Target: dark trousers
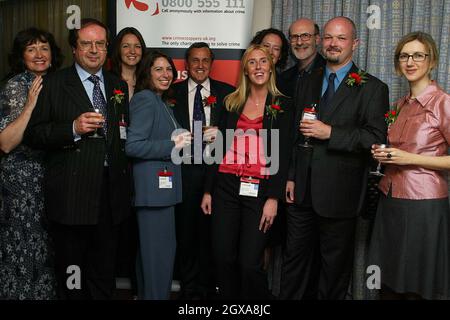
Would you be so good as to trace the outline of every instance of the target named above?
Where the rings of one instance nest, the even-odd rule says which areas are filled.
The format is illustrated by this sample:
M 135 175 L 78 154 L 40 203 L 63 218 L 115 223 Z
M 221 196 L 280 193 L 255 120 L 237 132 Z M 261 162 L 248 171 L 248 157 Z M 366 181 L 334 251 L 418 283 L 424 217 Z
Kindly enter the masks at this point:
M 64 225 L 56 223 L 52 223 L 52 232 L 55 248 L 56 273 L 58 281 L 58 294 L 60 299 L 67 300 L 92 299 L 111 299 L 115 288 L 115 267 L 116 249 L 118 226 L 113 224 L 110 207 L 110 202 L 108 188 L 108 178 L 106 173 L 105 175 L 101 195 L 99 219 L 97 225 Z M 70 290 L 67 285 L 67 281 L 74 273 L 67 273 L 68 267 L 73 265 L 78 266 L 81 272 L 81 289 L 74 289 Z
M 281 280 L 280 299 L 307 299 L 316 298 L 321 299 L 340 300 L 345 299 L 351 275 L 353 264 L 356 218 L 341 219 L 321 217 L 312 209 L 309 193 L 305 197 L 305 204 L 300 206 L 295 204 L 287 206 L 287 235 L 286 244 L 283 256 L 283 262 Z
M 216 264 L 217 275 L 220 297 L 224 299 L 270 299 L 267 276 L 263 268 L 263 256 L 269 233 L 264 233 L 259 230 L 259 226 L 265 199 L 258 197 L 239 196 L 240 178 L 230 174 L 220 174 L 213 194 L 212 213 L 212 233 L 213 253 Z M 260 195 L 264 190 L 259 190 Z
M 214 292 L 216 285 L 214 277 L 215 272 L 213 264 L 211 242 L 211 216 L 205 215 L 200 207 L 203 195 L 205 167 L 201 165 L 185 165 L 183 168 L 183 202 L 177 205 L 175 211 L 177 243 L 177 258 L 176 262 L 177 266 L 178 277 L 181 283 L 181 289 L 184 298 L 190 298 L 191 295 L 199 294 L 205 296 Z

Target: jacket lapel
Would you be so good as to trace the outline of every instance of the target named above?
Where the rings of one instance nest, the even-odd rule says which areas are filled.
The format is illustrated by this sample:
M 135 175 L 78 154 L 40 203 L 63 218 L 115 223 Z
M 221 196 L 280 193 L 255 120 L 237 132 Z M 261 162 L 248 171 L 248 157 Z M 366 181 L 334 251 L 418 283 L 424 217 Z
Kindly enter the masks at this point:
M 188 81 L 186 80 L 179 85 L 181 86 L 180 90 L 177 95 L 176 100 L 176 106 L 174 109 L 174 113 L 177 113 L 177 117 L 179 120 L 182 127 L 190 131 L 189 110 L 188 101 L 189 97 L 188 86 Z
M 68 75 L 66 82 L 66 88 L 67 88 L 66 92 L 73 100 L 77 102 L 75 105 L 80 107 L 82 112 L 88 112 L 93 110 L 92 104 L 84 87 L 80 79 L 76 70 L 75 65 L 73 65 L 72 70 Z
M 107 139 L 108 143 L 111 143 L 113 135 L 115 124 L 118 120 L 115 116 L 115 109 L 113 101 L 111 101 L 111 97 L 113 93 L 113 82 L 109 74 L 103 70 L 103 75 L 105 83 L 105 97 L 107 105 L 107 114 L 108 128 Z M 122 89 L 120 88 L 114 88 L 117 89 Z
M 327 112 L 323 115 L 323 120 L 325 121 L 329 120 L 332 116 L 342 104 L 343 101 L 351 94 L 354 89 L 350 87 L 345 83 L 347 79 L 349 74 L 353 72 L 357 72 L 358 68 L 356 67 L 354 63 L 353 64 L 350 70 L 345 76 L 341 83 L 340 84 L 338 89 L 335 94 Z

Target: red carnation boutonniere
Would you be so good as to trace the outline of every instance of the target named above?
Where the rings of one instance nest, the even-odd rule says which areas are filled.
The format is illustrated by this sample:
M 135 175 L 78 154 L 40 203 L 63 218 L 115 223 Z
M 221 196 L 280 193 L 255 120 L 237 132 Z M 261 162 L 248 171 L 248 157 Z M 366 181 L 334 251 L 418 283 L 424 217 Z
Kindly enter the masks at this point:
M 166 100 L 166 105 L 172 108 L 175 107 L 175 106 L 177 102 L 175 98 L 170 98 Z
M 122 105 L 125 95 L 123 91 L 119 89 L 115 89 L 114 88 L 112 97 L 110 99 L 114 104 L 114 110 L 117 115 L 117 105 Z
M 346 80 L 346 84 L 350 87 L 356 86 L 360 86 L 361 85 L 367 81 L 367 72 L 363 71 L 359 69 L 357 72 L 350 73 L 347 79 Z
M 276 119 L 278 113 L 283 113 L 284 111 L 281 107 L 279 101 L 276 101 L 276 102 L 270 105 L 266 105 L 266 115 L 271 116 L 271 120 Z
M 125 95 L 122 90 L 118 89 L 114 89 L 113 92 L 113 97 L 112 95 L 111 99 L 114 103 L 114 106 L 122 104 L 124 99 Z
M 209 107 L 214 108 L 216 103 L 217 103 L 217 97 L 215 96 L 211 95 L 207 97 L 206 96 L 203 100 L 203 103 L 204 107 L 211 106 Z
M 397 106 L 391 107 L 391 111 L 390 109 L 384 116 L 387 124 L 389 128 L 396 120 L 398 118 L 399 112 L 396 107 Z

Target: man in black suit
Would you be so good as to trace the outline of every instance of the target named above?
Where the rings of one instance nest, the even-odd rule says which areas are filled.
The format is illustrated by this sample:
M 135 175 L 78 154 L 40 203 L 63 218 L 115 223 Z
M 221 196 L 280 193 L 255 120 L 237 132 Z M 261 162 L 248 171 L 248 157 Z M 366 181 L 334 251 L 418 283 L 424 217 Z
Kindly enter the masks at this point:
M 204 162 L 198 163 L 192 159 L 192 164 L 182 163 L 183 202 L 176 207 L 177 251 L 177 267 L 181 283 L 182 294 L 180 298 L 189 299 L 204 298 L 215 291 L 214 270 L 212 263 L 210 232 L 210 216 L 204 215 L 200 207 L 204 190 L 204 180 L 206 172 L 206 166 Z M 224 97 L 235 90 L 232 86 L 210 78 L 209 75 L 215 55 L 206 43 L 199 42 L 191 45 L 185 53 L 185 64 L 188 74 L 188 79 L 173 85 L 175 101 L 174 114 L 178 122 L 183 128 L 194 132 L 193 122 L 198 120 L 215 127 L 205 131 L 205 136 L 214 137 L 217 132 L 217 128 L 222 110 Z M 205 100 L 209 97 L 215 97 L 216 102 L 208 106 Z M 201 119 L 197 119 L 199 110 L 201 114 Z M 201 107 L 197 104 L 201 99 Z
M 325 60 L 318 52 L 318 47 L 320 44 L 320 32 L 319 27 L 313 20 L 306 18 L 300 18 L 292 23 L 289 29 L 289 38 L 291 47 L 291 51 L 297 60 L 296 64 L 281 74 L 278 81 L 279 88 L 282 93 L 296 100 L 298 92 L 302 92 L 303 84 L 305 82 L 305 78 L 314 70 L 321 68 L 325 65 Z
M 128 121 L 128 98 L 126 82 L 101 69 L 106 59 L 109 36 L 107 27 L 102 23 L 93 19 L 82 19 L 80 28 L 69 31 L 69 42 L 72 47 L 75 65 L 49 75 L 45 80 L 42 91 L 26 132 L 26 140 L 30 146 L 46 150 L 45 201 L 47 213 L 52 225 L 59 293 L 61 299 L 108 299 L 112 297 L 115 284 L 114 279 L 114 269 L 118 226 L 130 213 L 130 176 L 128 163 L 124 150 L 126 135 L 124 123 Z M 81 289 L 77 284 L 77 272 L 73 273 L 71 266 L 77 266 L 81 272 Z M 124 95 L 118 95 L 118 90 L 122 91 Z
M 363 201 L 370 160 L 370 148 L 372 144 L 383 142 L 386 137 L 386 125 L 384 121 L 384 113 L 389 109 L 388 87 L 378 79 L 368 74 L 364 76 L 352 61 L 352 55 L 358 44 L 355 25 L 351 19 L 344 17 L 330 19 L 325 25 L 323 39 L 323 54 L 327 61 L 326 67 L 313 72 L 297 100 L 297 114 L 296 119 L 297 137 L 293 152 L 294 154 L 286 190 L 287 202 L 292 204 L 288 206 L 287 227 L 287 240 L 284 254 L 280 298 L 285 299 L 303 298 L 311 293 L 307 292 L 309 278 L 313 273 L 314 248 L 319 248 L 321 265 L 317 291 L 319 299 L 345 299 L 352 270 L 356 219 Z M 304 120 L 300 121 L 303 109 L 314 103 L 319 106 L 319 120 Z M 303 147 L 306 136 L 313 148 Z M 308 288 L 314 290 L 314 285 Z

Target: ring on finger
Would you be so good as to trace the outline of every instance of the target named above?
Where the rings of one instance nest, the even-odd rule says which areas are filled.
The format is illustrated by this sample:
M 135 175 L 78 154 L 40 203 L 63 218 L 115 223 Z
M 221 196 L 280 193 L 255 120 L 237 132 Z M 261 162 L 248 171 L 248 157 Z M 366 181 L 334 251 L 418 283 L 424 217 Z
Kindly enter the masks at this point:
M 390 159 L 392 158 L 392 154 L 391 153 L 387 153 L 387 158 Z

